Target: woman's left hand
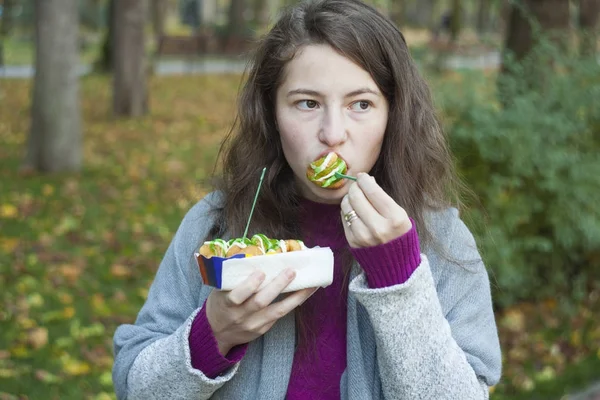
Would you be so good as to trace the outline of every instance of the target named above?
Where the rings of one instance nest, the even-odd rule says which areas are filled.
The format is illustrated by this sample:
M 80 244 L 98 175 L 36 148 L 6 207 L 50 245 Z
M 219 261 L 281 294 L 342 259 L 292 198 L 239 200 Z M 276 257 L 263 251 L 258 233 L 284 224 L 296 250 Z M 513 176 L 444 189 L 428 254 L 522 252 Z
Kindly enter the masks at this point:
M 347 240 L 352 248 L 362 248 L 387 243 L 407 233 L 411 229 L 412 224 L 405 210 L 392 199 L 375 181 L 373 177 L 365 173 L 358 173 L 357 181 L 352 183 L 348 192 L 341 201 L 341 215 Z

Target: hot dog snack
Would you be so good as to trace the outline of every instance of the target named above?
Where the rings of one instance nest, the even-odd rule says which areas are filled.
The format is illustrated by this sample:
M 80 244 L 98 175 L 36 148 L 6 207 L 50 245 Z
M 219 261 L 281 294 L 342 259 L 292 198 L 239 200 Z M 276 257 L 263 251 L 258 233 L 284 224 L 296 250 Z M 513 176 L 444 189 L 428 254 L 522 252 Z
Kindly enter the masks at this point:
M 284 253 L 291 251 L 305 250 L 307 248 L 301 240 L 282 240 L 270 239 L 264 235 L 260 234 L 256 234 L 251 238 L 238 238 L 227 241 L 221 239 L 217 239 L 205 242 L 200 249 L 199 254 L 209 259 L 214 256 L 223 257 L 230 257 L 237 254 L 243 254 L 247 256 L 256 256 L 269 254 Z
M 203 281 L 208 285 L 220 290 L 231 290 L 245 279 L 254 271 L 258 269 L 265 273 L 265 279 L 262 286 L 267 284 L 286 268 L 290 268 L 296 271 L 296 277 L 283 292 L 288 292 L 310 287 L 328 286 L 333 281 L 333 254 L 330 248 L 307 248 L 302 241 L 293 239 L 285 240 L 272 239 L 262 234 L 257 234 L 249 238 L 237 238 L 229 240 L 217 239 L 204 242 L 197 253 L 195 254 Z
M 345 174 L 347 170 L 346 162 L 334 152 L 330 152 L 325 156 L 320 158 L 309 164 L 306 175 L 310 181 L 321 187 L 329 189 L 339 189 L 343 184 L 343 178 L 336 176 L 336 172 L 343 174 Z

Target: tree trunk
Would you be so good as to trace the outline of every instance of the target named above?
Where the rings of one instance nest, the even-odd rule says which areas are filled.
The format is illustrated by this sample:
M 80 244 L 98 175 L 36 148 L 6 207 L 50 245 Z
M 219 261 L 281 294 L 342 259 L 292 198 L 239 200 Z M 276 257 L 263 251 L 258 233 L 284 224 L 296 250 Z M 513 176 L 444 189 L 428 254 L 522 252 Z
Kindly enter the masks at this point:
M 145 114 L 148 108 L 146 83 L 147 79 L 144 32 L 146 11 L 144 0 L 116 0 L 115 4 L 114 25 L 115 30 L 113 59 L 114 63 L 113 92 L 113 110 L 116 116 L 139 116 Z
M 14 3 L 14 0 L 4 0 L 2 4 L 2 12 L 0 20 L 0 66 L 4 66 L 5 62 L 4 55 L 4 40 L 9 34 L 11 30 L 12 26 L 12 15 Z
M 401 29 L 403 28 L 405 20 L 405 11 L 406 6 L 405 1 L 401 0 L 390 0 L 389 13 L 390 17 L 395 24 Z
M 244 0 L 231 0 L 228 15 L 228 31 L 230 36 L 234 36 L 238 37 L 244 32 L 245 24 L 244 16 L 245 2 Z
M 461 0 L 452 0 L 452 8 L 450 26 L 450 42 L 454 44 L 457 42 L 462 28 L 462 13 Z
M 519 80 L 519 85 L 530 90 L 543 91 L 551 78 L 554 60 L 545 55 L 531 53 L 537 44 L 540 35 L 547 35 L 549 39 L 555 42 L 563 52 L 567 50 L 566 32 L 568 32 L 570 19 L 569 14 L 569 2 L 562 0 L 523 0 L 522 7 L 512 5 L 509 16 L 503 53 L 503 60 L 499 76 L 499 85 L 498 90 L 501 102 L 505 105 L 509 99 L 502 83 L 505 78 L 513 76 Z M 513 71 L 507 64 L 508 54 L 512 54 L 515 61 L 522 64 L 522 75 L 514 76 Z M 532 54 L 532 58 L 527 57 Z
M 201 25 L 205 26 L 210 26 L 214 25 L 217 19 L 218 7 L 216 0 L 202 0 L 201 5 Z
M 505 43 L 505 51 L 511 51 L 517 60 L 521 60 L 529 53 L 536 43 L 531 23 L 528 18 L 528 15 L 538 23 L 542 33 L 549 34 L 551 39 L 555 40 L 559 45 L 564 46 L 562 35 L 569 29 L 569 2 L 564 0 L 523 0 L 523 9 L 513 5 L 510 12 L 509 23 L 507 29 Z
M 81 120 L 78 93 L 78 21 L 77 0 L 35 0 L 35 35 L 36 39 L 35 70 L 31 116 L 32 121 L 28 139 L 27 153 L 24 162 L 24 168 L 47 172 L 76 171 L 81 168 L 82 158 L 82 149 Z
M 490 0 L 479 0 L 477 15 L 477 31 L 480 36 L 482 36 L 488 32 L 489 32 L 490 18 Z
M 589 56 L 597 54 L 598 26 L 600 11 L 600 0 L 580 0 L 579 9 L 580 46 L 580 54 L 584 56 Z
M 270 15 L 269 4 L 269 0 L 254 0 L 254 17 L 257 28 L 264 29 L 268 26 Z
M 95 63 L 95 69 L 101 72 L 112 72 L 113 70 L 114 41 L 115 21 L 115 0 L 109 0 L 108 5 L 106 25 L 106 31 L 99 57 Z
M 432 0 L 422 0 L 417 3 L 416 13 L 417 17 L 420 26 L 430 29 L 434 23 L 433 21 L 434 1 Z
M 167 0 L 151 0 L 150 4 L 151 10 L 151 20 L 154 33 L 156 39 L 158 44 L 158 38 L 164 35 L 165 25 L 168 7 L 168 3 Z
M 2 5 L 2 12 L 0 22 L 0 35 L 8 35 L 12 29 L 13 21 L 12 17 L 13 13 L 13 9 L 15 5 L 15 0 L 4 0 L 1 5 Z
M 242 51 L 244 40 L 245 42 L 246 26 L 244 15 L 245 7 L 245 0 L 231 0 L 228 15 L 228 24 L 226 41 L 224 49 L 226 53 L 238 53 Z

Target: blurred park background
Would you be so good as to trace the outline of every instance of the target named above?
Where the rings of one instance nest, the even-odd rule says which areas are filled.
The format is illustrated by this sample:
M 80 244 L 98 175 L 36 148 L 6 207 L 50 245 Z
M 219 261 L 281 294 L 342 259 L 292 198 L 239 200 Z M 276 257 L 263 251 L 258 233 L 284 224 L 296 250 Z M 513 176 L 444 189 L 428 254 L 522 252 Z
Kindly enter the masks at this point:
M 114 399 L 111 379 L 113 331 L 121 323 L 131 323 L 142 305 L 156 269 L 184 213 L 207 192 L 220 141 L 233 121 L 236 97 L 248 52 L 283 7 L 295 1 L 285 0 L 0 0 L 0 399 Z M 598 399 L 600 376 L 600 69 L 598 61 L 599 0 L 371 0 L 374 5 L 391 17 L 403 31 L 414 57 L 431 86 L 461 174 L 473 192 L 465 196 L 464 218 L 475 234 L 490 273 L 503 354 L 503 379 L 492 391 L 492 399 Z

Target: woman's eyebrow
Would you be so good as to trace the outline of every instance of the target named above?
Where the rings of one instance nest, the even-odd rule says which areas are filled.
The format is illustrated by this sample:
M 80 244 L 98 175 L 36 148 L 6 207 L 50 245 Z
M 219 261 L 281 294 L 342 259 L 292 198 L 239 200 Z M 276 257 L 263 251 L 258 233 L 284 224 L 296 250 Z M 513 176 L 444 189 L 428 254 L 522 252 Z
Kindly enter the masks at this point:
M 317 97 L 321 96 L 321 93 L 318 92 L 314 90 L 306 89 L 301 89 L 295 89 L 288 92 L 287 97 L 291 97 L 291 96 L 300 94 L 303 95 L 307 95 Z
M 367 87 L 363 88 L 362 88 L 352 91 L 345 95 L 346 98 L 352 97 L 363 94 L 372 94 L 376 96 L 380 96 L 380 93 L 374 90 Z
M 299 88 L 301 89 L 295 89 L 288 92 L 287 97 L 291 97 L 291 96 L 300 94 L 303 95 L 307 95 L 316 97 L 320 97 L 324 96 L 319 92 L 314 90 Z M 374 90 L 367 87 L 363 87 L 365 88 L 360 88 L 355 90 L 348 93 L 343 97 L 347 98 L 352 97 L 359 95 L 369 93 L 380 97 L 380 93 Z

